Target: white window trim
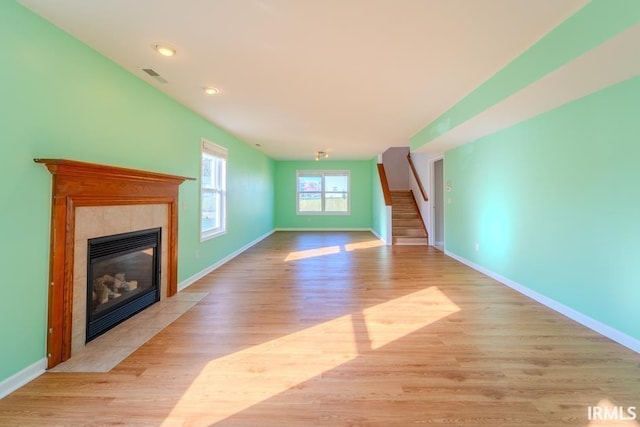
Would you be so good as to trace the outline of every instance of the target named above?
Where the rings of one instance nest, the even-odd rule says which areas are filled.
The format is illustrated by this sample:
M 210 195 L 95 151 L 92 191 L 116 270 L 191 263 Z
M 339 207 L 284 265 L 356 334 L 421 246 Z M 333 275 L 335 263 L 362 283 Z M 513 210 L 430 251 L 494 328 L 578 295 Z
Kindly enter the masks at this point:
M 351 187 L 350 170 L 296 170 L 296 179 L 295 183 L 296 189 L 296 215 L 350 215 L 351 195 Z M 328 175 L 346 175 L 348 184 L 347 191 L 347 211 L 325 211 L 325 198 L 324 177 Z M 306 211 L 302 212 L 299 209 L 299 198 L 300 194 L 298 182 L 299 183 L 299 176 L 315 176 L 322 176 L 321 206 L 323 211 L 311 212 Z
M 200 242 L 203 242 L 227 233 L 227 193 L 226 189 L 227 175 L 228 151 L 226 148 L 211 142 L 203 138 L 201 141 L 200 164 L 200 184 L 199 207 L 199 220 Z M 202 231 L 202 196 L 203 192 L 202 183 L 202 157 L 205 153 L 225 160 L 225 167 L 223 181 L 223 188 L 220 193 L 222 202 L 221 207 L 221 226 L 218 228 Z

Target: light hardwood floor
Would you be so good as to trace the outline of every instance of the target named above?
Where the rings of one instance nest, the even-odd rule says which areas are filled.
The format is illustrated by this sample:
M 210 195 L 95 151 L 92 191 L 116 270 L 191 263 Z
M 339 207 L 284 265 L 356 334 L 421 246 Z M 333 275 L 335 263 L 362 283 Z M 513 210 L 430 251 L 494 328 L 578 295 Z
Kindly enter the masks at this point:
M 639 425 L 634 421 L 620 423 L 588 421 L 588 406 L 640 407 L 640 356 L 579 325 L 430 248 L 414 246 L 381 247 L 369 232 L 309 233 L 278 232 L 185 290 L 184 292 L 209 292 L 205 298 L 108 373 L 47 373 L 0 401 L 0 425 L 283 426 L 404 426 L 430 424 L 465 426 L 573 425 L 580 426 Z

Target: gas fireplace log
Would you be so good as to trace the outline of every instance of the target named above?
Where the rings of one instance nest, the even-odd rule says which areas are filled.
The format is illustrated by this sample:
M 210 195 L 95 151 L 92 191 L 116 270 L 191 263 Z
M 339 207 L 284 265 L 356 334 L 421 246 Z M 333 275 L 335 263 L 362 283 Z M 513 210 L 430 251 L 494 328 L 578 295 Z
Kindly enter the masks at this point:
M 104 275 L 99 277 L 94 280 L 94 291 L 97 297 L 97 305 L 106 303 L 110 299 L 116 298 L 121 296 L 121 294 L 115 291 L 115 280 L 113 276 L 108 275 Z
M 125 273 L 119 273 L 115 275 L 114 282 L 114 291 L 119 292 L 126 292 L 131 291 L 137 288 L 137 281 L 125 281 Z
M 106 274 L 95 279 L 93 286 L 93 296 L 92 300 L 96 308 L 99 304 L 104 304 L 111 299 L 118 298 L 124 293 L 137 289 L 138 282 L 134 280 L 128 281 L 125 280 L 125 273 L 118 273 L 113 276 Z

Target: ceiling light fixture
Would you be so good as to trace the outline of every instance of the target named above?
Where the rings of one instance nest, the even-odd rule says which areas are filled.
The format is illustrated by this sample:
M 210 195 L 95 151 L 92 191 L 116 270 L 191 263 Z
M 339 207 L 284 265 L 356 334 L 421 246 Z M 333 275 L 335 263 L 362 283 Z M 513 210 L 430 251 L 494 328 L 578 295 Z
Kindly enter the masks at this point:
M 219 93 L 220 92 L 218 88 L 212 87 L 206 87 L 205 86 L 204 91 L 207 95 L 214 95 Z
M 154 49 L 160 54 L 167 57 L 171 57 L 175 55 L 176 54 L 176 50 L 172 47 L 168 45 L 159 43 L 154 44 Z
M 324 151 L 319 151 L 315 153 L 315 160 L 318 161 L 324 158 L 324 159 L 328 158 L 328 153 Z

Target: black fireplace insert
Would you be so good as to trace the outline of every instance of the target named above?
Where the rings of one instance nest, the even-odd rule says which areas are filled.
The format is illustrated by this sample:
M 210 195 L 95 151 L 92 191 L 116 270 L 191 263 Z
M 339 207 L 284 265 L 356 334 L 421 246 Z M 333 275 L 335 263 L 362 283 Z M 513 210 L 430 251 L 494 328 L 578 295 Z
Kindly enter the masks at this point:
M 88 243 L 87 300 L 87 315 L 86 342 L 90 341 L 134 315 L 160 300 L 160 280 L 161 228 L 144 230 L 89 239 Z

